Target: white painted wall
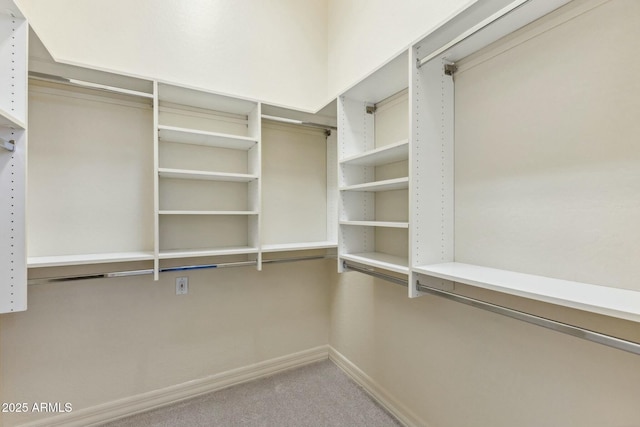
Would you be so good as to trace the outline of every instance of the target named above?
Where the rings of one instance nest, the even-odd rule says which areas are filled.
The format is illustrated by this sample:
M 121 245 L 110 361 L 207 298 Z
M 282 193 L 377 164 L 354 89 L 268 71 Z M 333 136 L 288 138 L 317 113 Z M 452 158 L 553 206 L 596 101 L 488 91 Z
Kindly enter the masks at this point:
M 476 0 L 400 0 L 396 1 L 382 0 L 328 0 L 328 93 L 334 96 L 345 90 L 393 57 L 459 11 L 472 4 Z
M 327 57 L 327 0 L 251 0 L 242 1 L 228 0 L 158 1 L 98 0 L 94 1 L 72 0 L 18 0 L 19 4 L 37 33 L 55 58 L 62 61 L 176 82 L 236 95 L 266 100 L 271 103 L 316 110 L 326 99 Z

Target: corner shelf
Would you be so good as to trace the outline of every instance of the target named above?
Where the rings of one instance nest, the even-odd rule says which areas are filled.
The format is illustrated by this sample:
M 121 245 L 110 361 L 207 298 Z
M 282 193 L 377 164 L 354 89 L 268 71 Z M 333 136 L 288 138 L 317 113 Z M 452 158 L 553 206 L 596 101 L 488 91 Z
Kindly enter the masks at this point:
M 517 296 L 619 318 L 640 322 L 640 292 L 636 291 L 551 278 L 461 263 L 451 262 L 417 267 L 412 270 L 417 273 Z
M 348 157 L 340 161 L 340 165 L 359 166 L 376 166 L 400 161 L 409 159 L 408 158 L 409 143 L 407 138 L 398 142 L 359 154 Z
M 211 172 L 192 170 L 177 169 L 163 168 L 159 168 L 158 171 L 161 178 L 181 179 L 198 180 L 204 180 L 228 182 L 250 182 L 258 178 L 257 175 L 233 173 Z
M 177 127 L 171 126 L 159 125 L 158 128 L 159 141 L 199 145 L 220 148 L 225 148 L 241 150 L 248 150 L 258 143 L 256 138 L 247 137 L 221 133 L 204 131 L 195 129 Z
M 352 261 L 357 263 L 366 265 L 370 267 L 379 268 L 404 274 L 409 274 L 408 259 L 406 258 L 378 252 L 367 252 L 365 253 L 341 254 L 340 258 L 344 260 Z
M 88 254 L 68 255 L 46 256 L 36 256 L 27 258 L 27 264 L 28 268 L 57 267 L 96 264 L 122 262 L 141 261 L 154 260 L 154 252 L 136 251 L 130 252 L 120 252 L 108 253 Z
M 409 180 L 407 176 L 402 178 L 398 178 L 353 185 L 342 187 L 339 189 L 342 191 L 354 191 L 373 192 L 388 191 L 404 189 L 408 189 Z

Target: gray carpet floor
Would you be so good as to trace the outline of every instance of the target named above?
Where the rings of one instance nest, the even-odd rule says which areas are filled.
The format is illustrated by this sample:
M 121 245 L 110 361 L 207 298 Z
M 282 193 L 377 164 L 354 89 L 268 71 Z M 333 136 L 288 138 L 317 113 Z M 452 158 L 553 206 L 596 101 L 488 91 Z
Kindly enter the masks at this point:
M 104 427 L 210 427 L 244 426 L 251 427 L 395 427 L 401 425 L 396 419 L 380 406 L 361 388 L 333 363 L 327 360 L 235 386 L 158 409 L 105 424 Z

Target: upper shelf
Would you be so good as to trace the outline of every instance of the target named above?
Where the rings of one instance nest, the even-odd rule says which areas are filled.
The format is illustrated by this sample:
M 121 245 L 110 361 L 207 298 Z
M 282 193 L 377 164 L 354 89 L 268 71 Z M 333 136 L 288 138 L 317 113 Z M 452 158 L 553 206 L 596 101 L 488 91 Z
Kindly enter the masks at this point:
M 163 83 L 159 83 L 158 92 L 159 101 L 178 104 L 210 110 L 236 114 L 247 115 L 256 108 L 257 102 L 227 96 L 205 91 Z
M 254 146 L 257 142 L 255 138 L 212 132 L 161 125 L 158 127 L 159 139 L 162 141 L 214 147 L 221 148 L 225 148 L 241 150 L 248 150 Z
M 573 308 L 629 320 L 640 322 L 640 292 L 629 290 L 582 283 L 508 271 L 461 263 L 452 262 L 418 267 L 413 269 L 417 273 L 517 296 Z
M 341 160 L 340 163 L 343 165 L 376 166 L 391 163 L 408 159 L 408 151 L 409 147 L 408 140 L 403 140 L 398 142 L 391 144 L 369 151 L 351 156 Z

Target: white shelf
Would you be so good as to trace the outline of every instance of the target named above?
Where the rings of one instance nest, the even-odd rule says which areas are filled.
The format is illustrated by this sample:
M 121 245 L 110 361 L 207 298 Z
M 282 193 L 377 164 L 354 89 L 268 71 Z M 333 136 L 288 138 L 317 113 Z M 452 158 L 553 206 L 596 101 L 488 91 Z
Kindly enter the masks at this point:
M 640 322 L 640 292 L 635 291 L 576 282 L 514 272 L 454 262 L 417 267 L 412 269 L 417 273 L 517 296 L 629 320 Z
M 198 89 L 172 85 L 160 82 L 159 87 L 159 101 L 178 104 L 210 110 L 238 114 L 247 115 L 256 108 L 257 102 L 244 99 L 241 99 L 213 93 Z
M 352 185 L 339 188 L 342 191 L 352 191 L 375 192 L 398 190 L 403 189 L 407 189 L 409 180 L 407 176 L 402 178 L 399 178 L 354 185 Z
M 401 228 L 408 229 L 408 222 L 383 221 L 340 221 L 340 225 L 363 226 L 377 227 L 396 228 Z
M 376 166 L 396 162 L 408 159 L 408 140 L 404 140 L 391 144 L 376 149 L 348 157 L 340 161 L 341 165 Z
M 282 244 L 266 244 L 262 245 L 262 252 L 277 252 L 290 251 L 305 250 L 322 249 L 337 248 L 337 242 L 325 241 L 321 241 L 319 242 L 288 243 Z
M 161 215 L 213 215 L 211 216 L 218 215 L 235 216 L 248 215 L 256 215 L 259 213 L 256 211 L 203 211 L 181 210 L 163 210 L 158 212 Z
M 159 258 L 164 259 L 191 258 L 197 257 L 216 256 L 250 254 L 258 253 L 258 248 L 244 246 L 240 247 L 231 247 L 204 249 L 189 249 L 167 250 L 160 251 Z
M 154 256 L 152 252 L 141 252 L 125 252 L 107 253 L 91 254 L 69 255 L 47 256 L 28 257 L 27 262 L 29 268 L 53 267 L 94 264 L 123 262 L 153 260 Z
M 242 150 L 248 150 L 254 146 L 257 142 L 255 138 L 212 132 L 203 131 L 199 130 L 161 125 L 158 125 L 159 141 L 181 143 L 195 145 Z
M 400 257 L 383 253 L 375 252 L 369 252 L 367 253 L 343 254 L 340 257 L 345 260 L 351 261 L 372 267 L 379 268 L 400 273 L 407 274 L 409 273 L 408 262 L 407 258 Z
M 26 124 L 21 120 L 16 117 L 12 114 L 8 112 L 1 108 L 0 109 L 0 126 L 23 130 L 26 128 Z
M 256 175 L 243 174 L 233 173 L 210 172 L 191 170 L 160 168 L 158 170 L 160 178 L 184 179 L 193 180 L 205 180 L 231 182 L 251 182 L 259 177 Z

